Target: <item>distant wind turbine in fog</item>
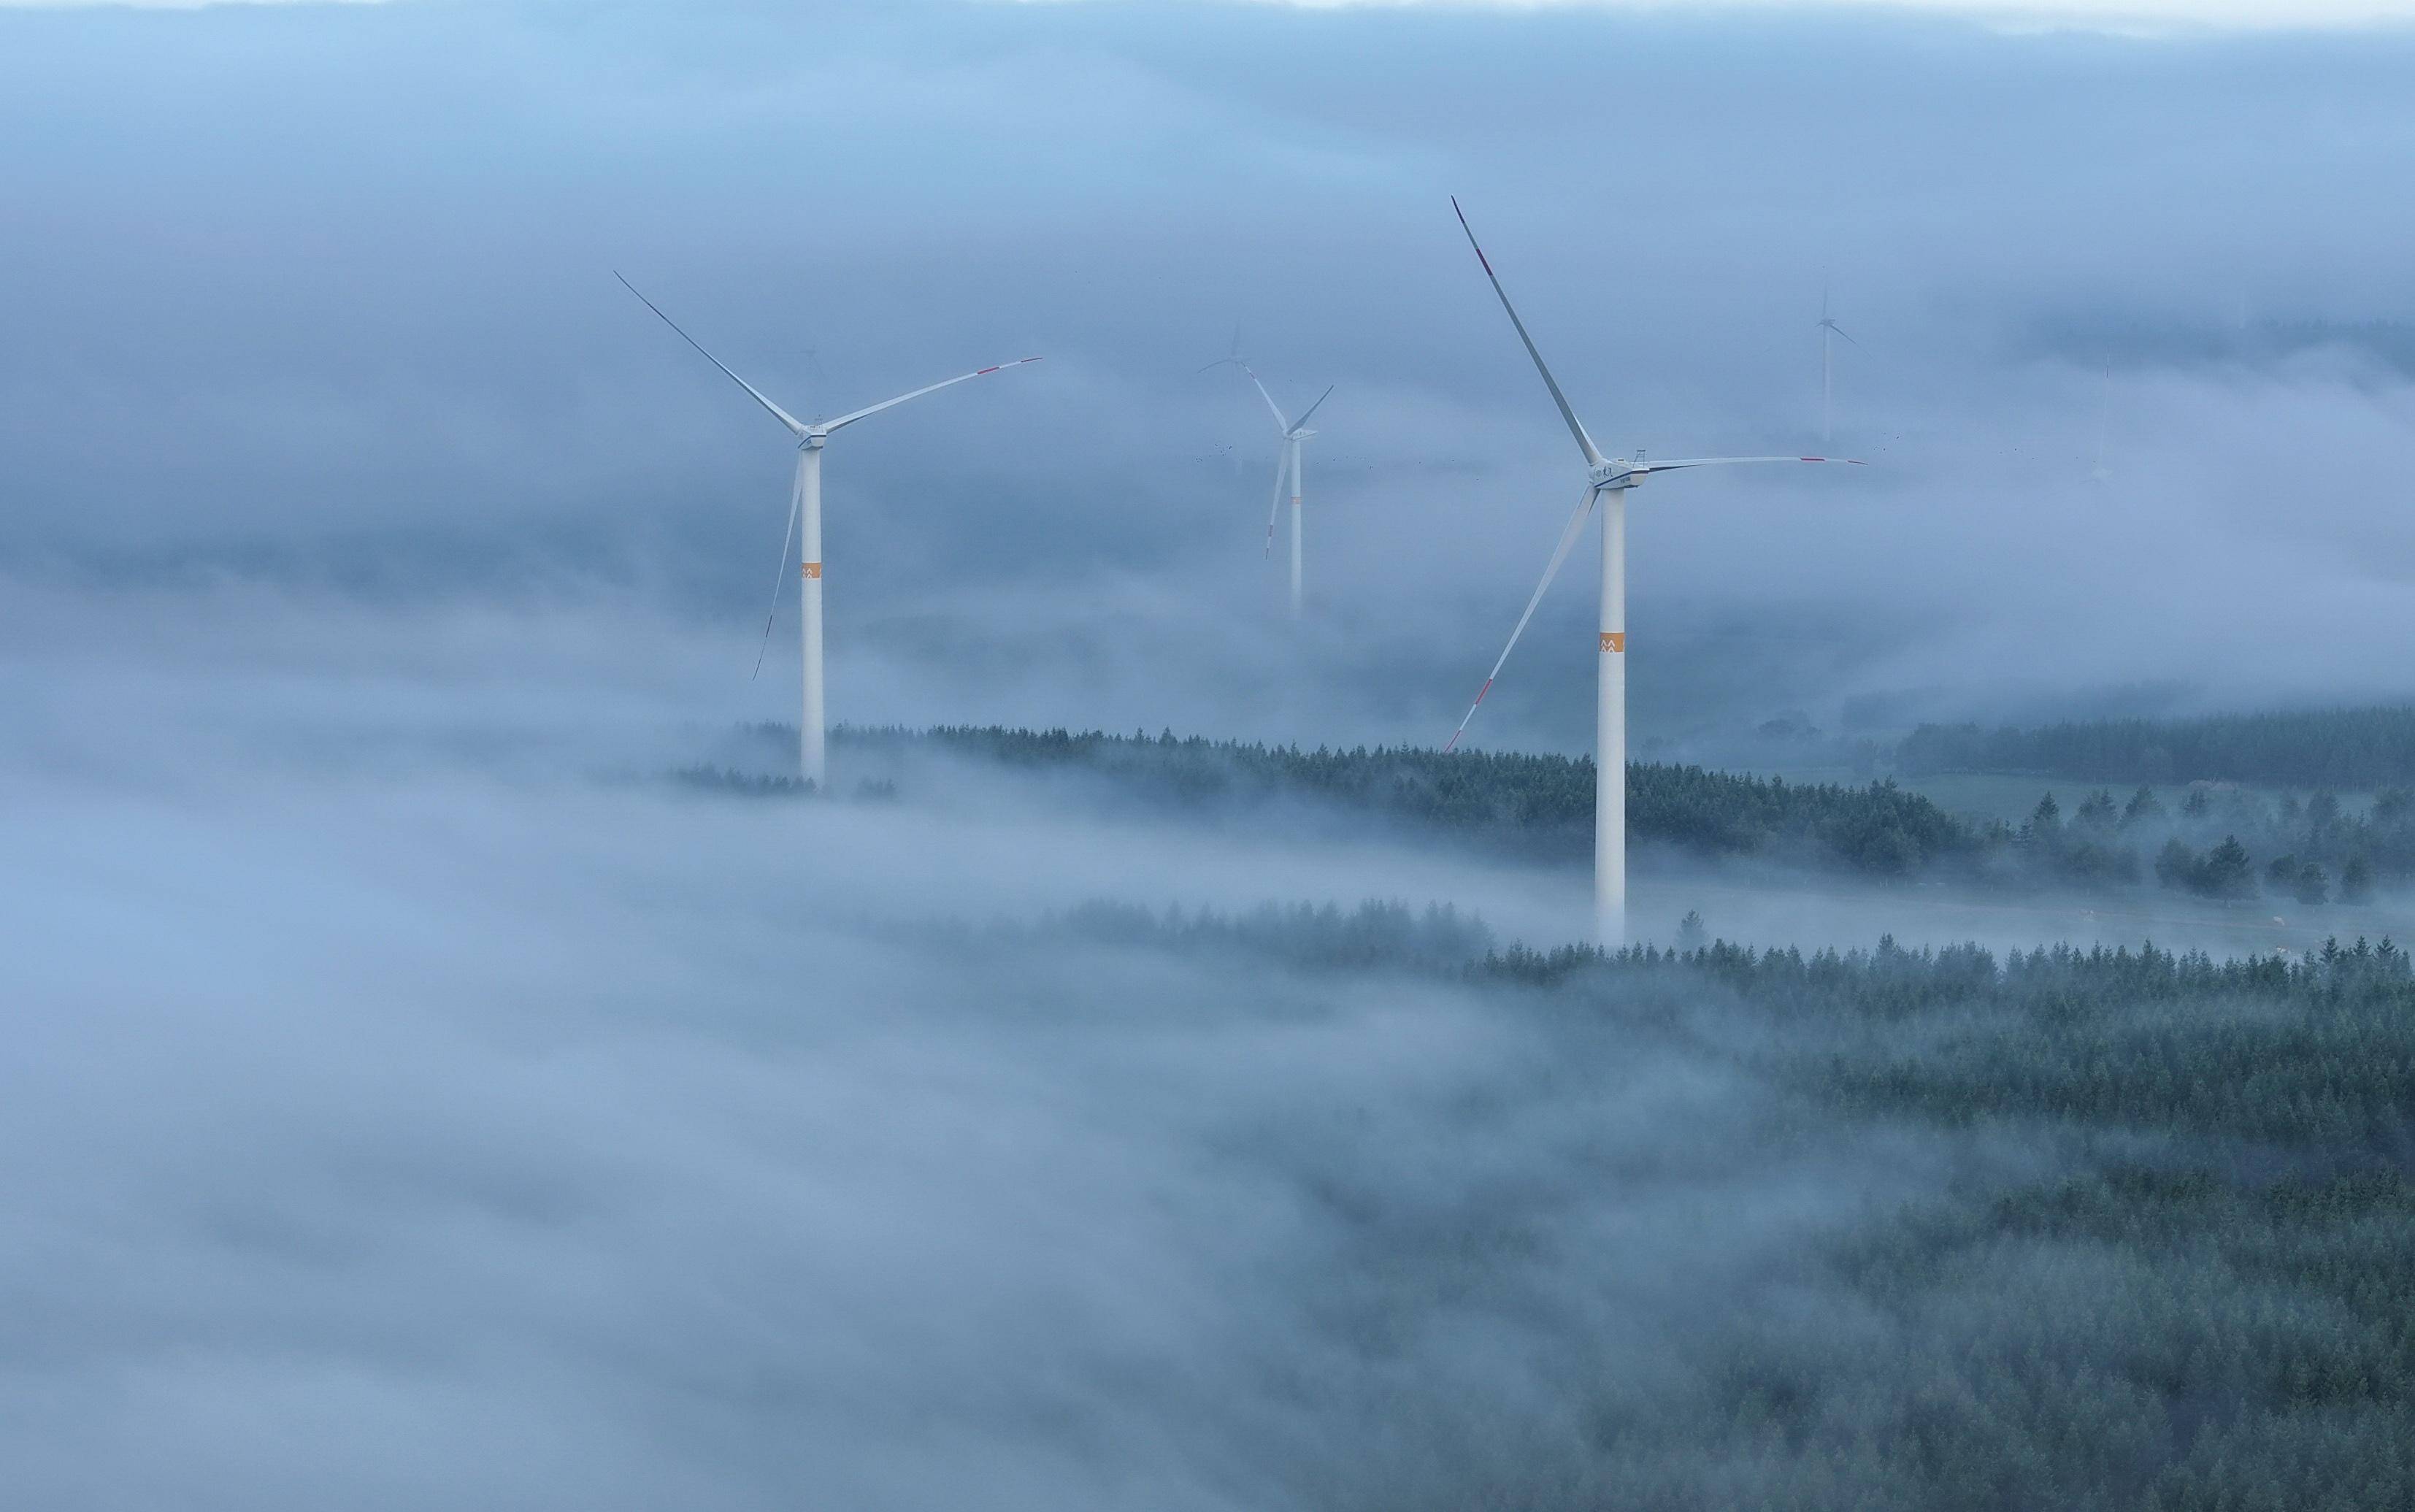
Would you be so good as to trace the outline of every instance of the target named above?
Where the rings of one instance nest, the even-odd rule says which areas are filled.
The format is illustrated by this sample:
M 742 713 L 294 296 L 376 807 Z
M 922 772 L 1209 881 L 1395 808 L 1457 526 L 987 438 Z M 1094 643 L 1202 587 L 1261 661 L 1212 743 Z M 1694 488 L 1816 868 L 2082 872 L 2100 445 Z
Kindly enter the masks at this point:
M 1318 433 L 1306 427 L 1309 419 L 1335 389 L 1332 384 L 1295 420 L 1287 420 L 1257 375 L 1239 355 L 1238 328 L 1232 352 L 1227 357 L 1204 366 L 1200 372 L 1229 365 L 1241 369 L 1263 397 L 1274 420 L 1279 444 L 1265 555 L 1270 557 L 1276 525 L 1281 513 L 1286 476 L 1291 486 L 1289 586 L 1290 614 L 1296 619 L 1302 614 L 1302 522 L 1301 454 L 1304 442 Z
M 1596 906 L 1598 936 L 1602 944 L 1615 948 L 1625 940 L 1626 854 L 1626 716 L 1625 522 L 1626 494 L 1652 473 L 1703 466 L 1757 463 L 1821 463 L 1832 460 L 1822 457 L 1734 457 L 1690 458 L 1649 463 L 1640 449 L 1631 461 L 1602 455 L 1574 412 L 1515 310 L 1454 198 L 1452 205 L 1489 280 L 1582 455 L 1588 470 L 1588 486 L 1567 523 L 1544 572 L 1501 653 L 1444 750 L 1454 749 L 1557 574 L 1587 517 L 1598 502 L 1603 513 L 1598 623 L 1596 851 Z
M 844 427 L 911 399 L 976 378 L 1041 360 L 1032 356 L 959 375 L 830 419 L 808 422 L 797 420 L 712 355 L 617 271 L 614 277 L 674 331 L 746 392 L 796 439 L 799 454 L 780 572 L 783 576 L 789 539 L 801 539 L 802 703 L 800 734 L 800 773 L 819 791 L 827 787 L 824 675 L 821 526 L 821 455 L 827 437 Z M 772 610 L 776 611 L 779 580 L 775 577 Z
M 1830 315 L 1829 290 L 1823 285 L 1822 315 L 1817 327 L 1821 333 L 1822 363 L 1822 448 L 1833 444 L 1833 338 L 1840 337 L 1858 348 L 1860 344 L 1847 333 Z

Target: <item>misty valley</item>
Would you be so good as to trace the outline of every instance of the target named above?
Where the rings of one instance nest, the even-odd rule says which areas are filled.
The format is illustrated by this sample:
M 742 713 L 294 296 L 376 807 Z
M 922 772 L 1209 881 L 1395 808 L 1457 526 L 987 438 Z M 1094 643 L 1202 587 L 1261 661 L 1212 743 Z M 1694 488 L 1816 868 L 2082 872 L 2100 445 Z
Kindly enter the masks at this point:
M 671 1490 L 736 1505 L 805 1480 L 850 1505 L 916 1505 L 980 1475 L 1018 1505 L 1112 1483 L 1190 1506 L 2387 1507 L 2415 1497 L 2415 970 L 2382 934 L 2299 947 L 1960 944 L 1966 922 L 2017 939 L 2052 916 L 1958 913 L 1960 895 L 2044 903 L 2052 885 L 1990 828 L 1910 795 L 1639 766 L 1636 811 L 1731 823 L 1645 871 L 1637 907 L 1666 937 L 1614 949 L 1576 943 L 1558 758 L 1393 750 L 1323 756 L 1219 742 L 967 730 L 845 733 L 832 754 L 856 790 L 822 801 L 730 765 L 792 733 L 751 726 L 708 741 L 713 760 L 642 781 L 449 765 L 325 771 L 300 784 L 227 772 L 140 798 L 20 765 L 45 800 L 20 854 L 54 885 L 16 900 L 16 971 L 75 1010 L 22 1022 L 6 1117 L 15 1142 L 59 1157 L 14 1168 L 10 1205 L 39 1244 L 9 1262 L 11 1401 L 21 1482 L 46 1492 L 91 1483 L 84 1424 L 147 1446 L 103 1479 L 130 1503 L 160 1497 L 159 1471 L 214 1446 L 239 1494 L 421 1499 L 464 1483 L 428 1444 L 486 1442 L 480 1495 L 633 1508 Z M 1840 838 L 1880 822 L 1930 838 L 1951 884 L 1862 877 Z M 1778 904 L 1852 889 L 1894 925 L 1830 943 Z M 233 1411 L 313 1425 L 311 1442 L 258 1451 Z M 2373 902 L 2325 918 L 2405 921 L 2399 873 L 2380 871 Z M 154 901 L 142 950 L 112 953 L 128 889 Z
M 2415 280 L 2414 0 L 0 0 L 0 1512 L 2415 1512 Z
M 1389 992 L 1438 996 L 1525 1044 L 1529 1058 L 1496 1082 L 1433 1091 L 1412 1133 L 1395 1111 L 1312 1093 L 1283 1113 L 1317 1134 L 1252 1130 L 1233 1156 L 1286 1166 L 1328 1274 L 1301 1326 L 1409 1398 L 1384 1398 L 1418 1428 L 1414 1445 L 1381 1430 L 1385 1467 L 1313 1483 L 1327 1505 L 2242 1508 L 2400 1505 L 2415 1498 L 2415 969 L 2387 931 L 2405 928 L 2415 834 L 2407 790 L 2272 792 L 2216 779 L 2089 792 L 2065 815 L 2050 790 L 2020 823 L 1949 810 L 1890 779 L 1852 786 L 1640 763 L 1628 774 L 1642 893 L 1736 904 L 1732 942 L 1691 907 L 1655 941 L 1615 949 L 1508 936 L 1458 905 L 1056 902 L 1035 915 L 920 919 L 874 933 L 991 981 L 1020 980 L 1040 961 L 1180 962 L 1264 1001 L 1256 1012 L 1312 1037 Z M 1462 850 L 1560 877 L 1586 857 L 1592 774 L 1582 758 L 1405 748 L 1302 749 L 1173 736 L 947 727 L 834 731 L 854 823 L 969 801 L 1124 830 L 1178 872 L 1186 845 L 1268 829 L 1332 849 Z M 660 786 L 740 815 L 818 806 L 778 766 L 792 728 L 735 729 Z M 1435 1396 L 1429 1352 L 1467 1327 L 1507 1328 L 1552 1386 L 1540 1417 Z M 1864 945 L 1803 947 L 1767 898 L 1852 887 L 1897 922 Z M 2018 909 L 2013 937 L 2077 906 L 2130 943 L 1988 948 L 1953 940 L 1966 906 Z M 1145 1037 L 1196 1028 L 1147 996 L 1108 1010 L 1078 993 L 1040 1011 Z M 2415 741 L 2401 740 L 2360 774 L 2415 781 Z M 1641 1084 L 1676 1074 L 1685 1111 L 1632 1102 Z M 1391 1139 L 1423 1151 L 1412 1177 L 1372 1151 Z M 1259 886 L 1280 897 L 1290 876 L 1276 860 Z M 2175 954 L 2156 935 L 2209 940 Z

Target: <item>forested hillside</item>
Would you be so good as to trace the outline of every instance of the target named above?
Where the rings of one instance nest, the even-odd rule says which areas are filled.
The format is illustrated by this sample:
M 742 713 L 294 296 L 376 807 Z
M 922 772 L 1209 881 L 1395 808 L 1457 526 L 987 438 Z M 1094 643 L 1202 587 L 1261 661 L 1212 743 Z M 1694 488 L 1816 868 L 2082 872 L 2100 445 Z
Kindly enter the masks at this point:
M 1963 771 L 2030 774 L 2121 785 L 2225 781 L 2284 787 L 2357 789 L 2415 785 L 2415 707 L 2378 708 L 2214 716 L 2169 721 L 2138 719 L 2063 723 L 2036 728 L 1925 725 L 1898 747 L 1898 765 L 1905 776 Z
M 2169 807 L 2143 786 L 2124 799 L 2101 789 L 2065 814 L 2049 794 L 2021 825 L 1970 820 L 1885 781 L 1860 786 L 1806 784 L 1666 763 L 1629 764 L 1629 837 L 1644 858 L 1656 848 L 1702 860 L 1750 859 L 1877 880 L 1927 876 L 1998 888 L 2158 886 L 2214 900 L 2280 899 L 2299 906 L 2366 902 L 2378 885 L 2415 877 L 2415 792 L 2386 790 L 2360 816 L 2325 792 L 2273 801 L 2242 789 L 2199 789 Z M 960 726 L 926 730 L 843 728 L 832 743 L 860 772 L 855 796 L 887 798 L 938 777 L 913 773 L 916 757 L 947 756 L 1097 785 L 1083 795 L 1091 804 L 1220 818 L 1291 802 L 1327 816 L 1360 816 L 1525 861 L 1576 865 L 1590 857 L 1594 767 L 1587 757 L 1389 747 L 1314 750 L 1173 736 Z M 701 766 L 678 774 L 683 782 L 718 790 L 795 796 L 795 780 Z M 744 733 L 767 753 L 786 753 L 792 730 L 756 726 Z
M 1222 953 L 1304 972 L 1396 973 L 1468 991 L 1577 1046 L 1597 1027 L 1610 1066 L 1665 1052 L 1753 1083 L 1747 1126 L 1720 1159 L 1768 1166 L 1806 1141 L 1867 1137 L 1961 1163 L 1965 1174 L 1909 1202 L 1876 1202 L 1766 1280 L 1789 1303 L 1773 1317 L 1748 1297 L 1722 1297 L 1694 1368 L 1660 1376 L 1647 1398 L 1603 1396 L 1586 1421 L 1627 1506 L 1699 1506 L 1703 1465 L 1737 1477 L 1733 1505 L 1917 1508 L 2157 1508 L 2228 1512 L 2415 1506 L 2415 975 L 2389 941 L 2334 947 L 2307 961 L 2223 961 L 2155 951 L 1830 951 L 1501 949 L 1468 917 L 1398 907 L 1268 907 L 1235 918 L 1100 905 L 1042 924 L 959 932 L 957 949 L 1010 951 L 1066 936 L 1136 950 Z M 1517 1183 L 1504 1181 L 1500 1210 L 1455 1210 L 1386 1231 L 1386 1274 L 1458 1290 L 1478 1288 L 1499 1243 L 1520 1240 Z M 1508 1108 L 1453 1109 L 1451 1138 L 1482 1141 Z M 1748 1223 L 1749 1212 L 1712 1205 L 1678 1220 L 1686 1226 Z M 1581 1055 L 1556 1074 L 1587 1074 Z
M 2214 900 L 2282 899 L 2298 907 L 2368 901 L 2377 885 L 2415 877 L 2415 793 L 2384 791 L 2364 814 L 2351 814 L 2328 793 L 2274 801 L 2240 789 L 2198 789 L 2170 807 L 2143 786 L 2122 799 L 2100 789 L 2065 815 L 2049 794 L 2021 825 L 1969 820 L 1887 782 L 1857 786 L 1804 784 L 1665 763 L 1628 766 L 1629 832 L 1641 857 L 1658 849 L 1706 860 L 1748 858 L 1876 880 L 1926 876 L 1996 888 L 2158 886 Z M 1082 795 L 1088 803 L 1217 818 L 1297 803 L 1323 815 L 1370 816 L 1429 836 L 1540 864 L 1580 864 L 1590 855 L 1594 767 L 1586 757 L 1390 747 L 1312 750 L 1205 739 L 987 727 L 838 729 L 832 742 L 859 772 L 856 796 L 888 798 L 940 777 L 912 771 L 916 758 L 944 756 L 1096 785 Z M 719 790 L 794 796 L 795 780 L 701 766 L 680 773 L 684 782 Z M 784 755 L 794 732 L 776 726 L 744 731 L 766 754 Z
M 1577 862 L 1590 857 L 1595 770 L 1591 758 L 1406 747 L 1302 748 L 1177 737 L 956 726 L 925 730 L 841 728 L 832 739 L 886 793 L 908 757 L 941 753 L 1028 771 L 1074 773 L 1099 778 L 1113 798 L 1193 813 L 1228 813 L 1289 801 L 1372 816 L 1434 835 L 1541 862 Z M 1882 877 L 1906 876 L 1943 864 L 1972 865 L 1989 845 L 1986 832 L 1923 798 L 1883 783 L 1862 787 L 1802 784 L 1675 765 L 1639 763 L 1628 767 L 1629 835 L 1638 846 L 1663 846 L 1702 858 L 1757 858 Z M 793 789 L 790 782 L 701 769 L 683 774 L 689 781 L 772 792 Z M 783 750 L 794 734 L 774 726 L 759 730 L 767 750 Z

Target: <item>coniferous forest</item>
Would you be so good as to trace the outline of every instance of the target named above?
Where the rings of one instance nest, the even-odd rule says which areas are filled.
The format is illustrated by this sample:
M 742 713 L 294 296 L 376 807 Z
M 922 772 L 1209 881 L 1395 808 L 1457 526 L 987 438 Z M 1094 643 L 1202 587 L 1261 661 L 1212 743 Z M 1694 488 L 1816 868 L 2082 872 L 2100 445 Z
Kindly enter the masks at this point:
M 1229 916 L 1097 905 L 1031 926 L 958 930 L 942 943 L 980 957 L 1066 941 L 1277 965 L 1291 972 L 1445 983 L 1564 1037 L 1589 1024 L 1634 1059 L 1666 1047 L 1761 1085 L 1734 1159 L 1778 1166 L 1816 1130 L 1916 1147 L 1953 1172 L 1919 1196 L 1872 1197 L 1860 1220 L 1778 1260 L 1754 1281 L 1793 1299 L 1774 1314 L 1741 1296 L 1708 1308 L 1709 1360 L 1642 1399 L 1606 1395 L 1594 1404 L 1582 1453 L 1547 1444 L 1533 1473 L 1629 1507 L 1703 1505 L 1702 1466 L 1727 1465 L 1730 1505 L 1776 1507 L 2217 1509 L 2240 1512 L 2415 1505 L 2415 986 L 2408 955 L 2388 940 L 2333 944 L 2305 962 L 2223 961 L 2154 950 L 1534 950 L 1497 944 L 1480 922 L 1448 908 L 1273 906 Z M 1506 1109 L 1462 1109 L 1458 1137 L 1478 1140 Z M 1516 1231 L 1514 1207 L 1483 1220 L 1497 1236 Z M 1412 1250 L 1449 1241 L 1396 1235 Z M 1405 1280 L 1425 1262 L 1395 1255 Z
M 1898 768 L 1907 776 L 1962 771 L 2034 774 L 2092 783 L 2147 785 L 2225 782 L 2305 789 L 2364 790 L 2415 786 L 2415 705 L 2369 708 L 2218 715 L 2179 720 L 2122 719 L 2065 722 L 2039 727 L 1923 725 L 1902 741 L 1897 752 Z
M 2301 906 L 2367 903 L 2378 887 L 2415 877 L 2415 790 L 2386 789 L 2358 812 L 2326 790 L 2274 799 L 2236 787 L 2202 786 L 2168 803 L 2146 785 L 2125 793 L 2100 788 L 2065 812 L 2050 793 L 2018 824 L 1959 816 L 1887 780 L 1847 786 L 1646 761 L 1628 766 L 1628 829 L 1638 851 L 1713 861 L 1748 859 L 1872 881 L 1928 878 L 1997 889 L 2161 889 L 2214 901 L 2280 900 Z M 1189 737 L 948 726 L 931 729 L 840 729 L 833 742 L 879 776 L 860 780 L 857 796 L 894 796 L 905 766 L 916 757 L 952 756 L 1038 776 L 1094 779 L 1114 801 L 1155 811 L 1222 816 L 1287 802 L 1328 816 L 1355 815 L 1508 858 L 1544 864 L 1579 864 L 1590 857 L 1594 769 L 1590 757 L 1406 747 L 1302 748 Z M 679 775 L 697 786 L 774 795 L 799 792 L 795 780 L 702 765 Z M 742 735 L 772 753 L 794 738 L 781 726 L 758 726 Z

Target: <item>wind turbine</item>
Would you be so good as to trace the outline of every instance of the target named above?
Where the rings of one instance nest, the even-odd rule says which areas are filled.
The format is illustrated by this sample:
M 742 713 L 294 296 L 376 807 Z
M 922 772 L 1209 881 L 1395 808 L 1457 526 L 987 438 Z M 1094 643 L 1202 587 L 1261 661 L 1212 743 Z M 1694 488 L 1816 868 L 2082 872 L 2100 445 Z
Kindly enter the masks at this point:
M 1840 337 L 1858 348 L 1859 344 L 1830 315 L 1828 288 L 1823 284 L 1822 316 L 1817 327 L 1821 331 L 1823 372 L 1822 448 L 1832 444 L 1833 384 L 1833 337 Z
M 1653 473 L 1705 466 L 1764 463 L 1822 463 L 1832 460 L 1822 457 L 1721 457 L 1648 462 L 1640 449 L 1632 460 L 1607 457 L 1598 450 L 1549 370 L 1454 199 L 1453 207 L 1489 280 L 1585 459 L 1588 483 L 1504 650 L 1444 750 L 1453 750 L 1500 672 L 1569 552 L 1589 514 L 1599 503 L 1603 514 L 1598 624 L 1595 886 L 1597 930 L 1600 943 L 1614 949 L 1625 940 L 1626 850 L 1626 631 L 1625 531 L 1627 493 Z
M 943 380 L 880 402 L 825 420 L 799 421 L 712 355 L 617 271 L 614 277 L 673 330 L 742 388 L 796 438 L 799 454 L 782 556 L 785 560 L 789 539 L 801 539 L 802 699 L 800 737 L 800 775 L 818 791 L 827 789 L 824 677 L 821 526 L 821 457 L 827 438 L 840 429 L 905 402 L 970 380 L 1042 360 L 1033 356 Z M 775 612 L 779 581 L 776 577 L 772 606 Z
M 1238 332 L 1237 327 L 1232 353 L 1201 368 L 1202 373 L 1228 364 L 1241 369 L 1261 395 L 1274 419 L 1279 443 L 1278 463 L 1274 479 L 1265 554 L 1270 557 L 1277 521 L 1280 516 L 1286 476 L 1291 486 L 1289 601 L 1292 618 L 1298 619 L 1302 612 L 1302 561 L 1301 452 L 1303 442 L 1318 433 L 1307 427 L 1307 422 L 1337 386 L 1332 384 L 1295 420 L 1287 420 L 1262 382 L 1238 353 Z

